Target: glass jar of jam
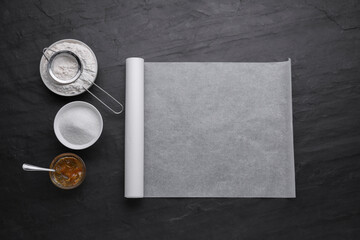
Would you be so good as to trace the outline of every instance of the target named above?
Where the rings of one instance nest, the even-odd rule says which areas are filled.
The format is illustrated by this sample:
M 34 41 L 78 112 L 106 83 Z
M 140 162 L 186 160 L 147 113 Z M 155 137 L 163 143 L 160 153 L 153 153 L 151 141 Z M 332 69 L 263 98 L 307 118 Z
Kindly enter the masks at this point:
M 77 187 L 84 181 L 86 174 L 86 169 L 85 164 L 81 158 L 77 155 L 72 153 L 64 153 L 55 157 L 51 163 L 50 166 L 51 169 L 55 169 L 55 172 L 49 172 L 50 178 L 54 185 L 62 189 L 72 189 Z

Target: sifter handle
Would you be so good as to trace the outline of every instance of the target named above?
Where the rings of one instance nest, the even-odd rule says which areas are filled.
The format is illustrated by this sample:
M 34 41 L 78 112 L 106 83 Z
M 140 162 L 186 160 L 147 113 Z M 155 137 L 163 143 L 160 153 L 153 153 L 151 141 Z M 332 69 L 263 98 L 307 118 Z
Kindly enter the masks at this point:
M 83 88 L 88 92 L 101 103 L 115 114 L 119 114 L 123 112 L 124 108 L 122 104 L 107 92 L 99 86 L 93 82 L 90 82 L 93 84 L 99 89 L 107 95 L 112 99 L 119 105 L 121 106 L 121 110 L 120 111 L 116 111 L 114 110 L 106 104 L 94 94 L 86 88 L 84 86 Z

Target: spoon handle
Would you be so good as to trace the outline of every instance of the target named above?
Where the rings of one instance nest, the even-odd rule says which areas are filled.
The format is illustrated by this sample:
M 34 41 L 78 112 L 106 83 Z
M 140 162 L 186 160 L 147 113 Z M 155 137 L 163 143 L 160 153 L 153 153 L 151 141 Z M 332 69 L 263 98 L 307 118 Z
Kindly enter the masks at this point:
M 32 165 L 24 163 L 22 166 L 23 170 L 28 171 L 48 171 L 55 172 L 55 169 L 52 169 L 44 168 Z

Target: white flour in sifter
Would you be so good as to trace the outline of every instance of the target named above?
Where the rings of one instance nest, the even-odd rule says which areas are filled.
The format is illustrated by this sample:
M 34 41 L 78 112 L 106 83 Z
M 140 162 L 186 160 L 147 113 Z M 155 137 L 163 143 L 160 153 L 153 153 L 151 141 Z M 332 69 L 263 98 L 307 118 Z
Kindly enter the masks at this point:
M 86 91 L 85 88 L 88 89 L 96 79 L 98 68 L 97 60 L 95 55 L 91 49 L 84 43 L 80 41 L 71 39 L 64 39 L 66 40 L 61 40 L 51 45 L 45 53 L 49 59 L 53 53 L 58 51 L 67 50 L 72 52 L 76 54 L 79 58 L 83 67 L 83 71 L 77 80 L 69 84 L 60 84 L 53 80 L 47 70 L 48 63 L 44 56 L 42 58 L 40 62 L 40 74 L 43 81 L 46 86 L 52 91 L 57 94 L 65 96 L 74 96 L 82 93 Z M 76 59 L 66 58 L 60 57 L 63 55 L 59 55 L 54 63 L 57 64 L 57 68 L 52 68 L 52 70 L 55 70 L 58 78 L 66 80 L 70 79 L 75 76 L 76 72 L 74 73 L 75 67 L 77 67 L 77 62 L 75 63 Z
M 51 68 L 54 75 L 58 78 L 62 80 L 69 80 L 73 78 L 77 74 L 79 66 L 77 60 L 72 56 L 68 54 L 63 53 L 56 56 L 53 60 Z
M 91 109 L 87 107 L 77 106 L 79 107 L 73 107 L 62 113 L 58 120 L 59 124 L 58 126 L 61 134 L 65 140 L 72 144 L 79 145 L 87 144 L 99 136 L 99 132 L 102 132 L 102 127 L 99 123 L 99 116 Z

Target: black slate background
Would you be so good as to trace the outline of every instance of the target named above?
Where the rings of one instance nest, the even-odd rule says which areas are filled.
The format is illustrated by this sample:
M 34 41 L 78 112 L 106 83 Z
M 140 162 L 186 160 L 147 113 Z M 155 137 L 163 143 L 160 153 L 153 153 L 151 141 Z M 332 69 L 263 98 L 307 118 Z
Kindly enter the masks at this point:
M 277 0 L 265 1 L 175 1 L 147 0 L 143 1 L 95 0 L 50 1 L 40 0 L 1 0 L 0 5 L 1 20 L 0 33 L 0 188 L 0 239 L 239 239 L 360 239 L 360 25 L 360 1 L 281 1 Z M 123 198 L 124 157 L 124 115 L 114 116 L 88 94 L 69 98 L 57 96 L 44 87 L 39 75 L 39 62 L 42 49 L 63 38 L 73 38 L 86 42 L 94 51 L 99 61 L 99 72 L 97 82 L 123 103 L 125 98 L 124 62 L 127 57 L 134 56 L 144 57 L 146 61 L 281 61 L 291 57 L 293 66 L 293 111 L 297 199 L 152 199 L 130 200 Z M 59 143 L 54 134 L 52 126 L 55 114 L 62 105 L 75 100 L 83 100 L 94 104 L 102 113 L 104 120 L 104 133 L 95 145 L 85 151 L 73 151 L 81 156 L 87 164 L 87 178 L 80 188 L 69 191 L 63 191 L 53 186 L 46 173 L 23 172 L 20 165 L 25 162 L 47 167 L 57 154 L 70 151 Z

